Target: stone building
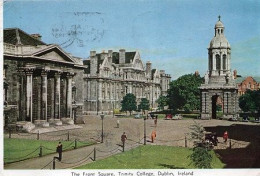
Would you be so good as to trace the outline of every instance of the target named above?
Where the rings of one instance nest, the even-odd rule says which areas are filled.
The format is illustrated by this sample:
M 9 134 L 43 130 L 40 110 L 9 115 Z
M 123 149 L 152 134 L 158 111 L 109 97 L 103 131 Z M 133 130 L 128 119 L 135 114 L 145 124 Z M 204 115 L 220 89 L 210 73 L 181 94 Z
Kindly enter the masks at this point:
M 123 49 L 120 49 L 118 53 L 111 50 L 107 52 L 96 53 L 96 51 L 90 51 L 90 57 L 83 63 L 88 67 L 85 70 L 84 86 L 86 90 L 84 100 L 85 106 L 84 113 L 93 114 L 98 114 L 102 112 L 110 112 L 114 109 L 121 109 L 121 102 L 124 96 L 128 93 L 132 93 L 136 96 L 137 104 L 141 101 L 141 98 L 147 98 L 151 104 L 151 108 L 157 108 L 156 101 L 161 94 L 166 94 L 171 78 L 169 74 L 165 74 L 165 70 L 152 69 L 152 63 L 148 61 L 145 66 L 138 51 L 132 52 L 127 52 Z
M 30 35 L 18 28 L 4 29 L 4 96 L 4 113 L 5 117 L 4 123 L 14 124 L 18 121 L 23 126 L 27 126 L 28 131 L 36 126 L 48 127 L 51 124 L 57 125 L 68 124 L 73 124 L 76 116 L 80 116 L 82 112 L 83 100 L 83 84 L 82 80 L 85 67 L 81 59 L 74 57 L 62 50 L 59 46 L 51 44 L 46 44 L 40 40 L 40 35 L 38 34 Z
M 231 69 L 231 48 L 229 43 L 225 37 L 224 32 L 224 26 L 219 17 L 219 19 L 215 26 L 215 34 L 209 45 L 208 52 L 208 70 L 205 76 L 205 83 L 201 85 L 200 90 L 201 94 L 200 99 L 201 97 L 201 119 L 207 119 L 216 118 L 216 107 L 217 99 L 221 99 L 223 103 L 223 114 L 224 118 L 230 118 L 237 117 L 238 107 L 238 99 L 237 95 L 238 89 L 235 82 Z
M 243 95 L 246 91 L 247 90 L 252 90 L 252 91 L 260 89 L 260 77 L 255 77 L 249 76 L 247 77 L 239 77 L 235 78 L 235 81 L 238 87 L 238 94 L 239 96 Z
M 18 125 L 29 131 L 36 127 L 47 127 L 51 125 L 73 124 L 83 113 L 87 114 L 105 112 L 109 112 L 116 108 L 120 109 L 120 103 L 123 97 L 127 93 L 133 93 L 137 98 L 138 104 L 142 98 L 147 98 L 151 103 L 151 107 L 156 108 L 156 101 L 161 94 L 165 94 L 168 88 L 171 77 L 162 70 L 152 69 L 152 64 L 148 61 L 145 67 L 138 52 L 126 52 L 123 50 L 116 52 L 109 50 L 108 53 L 103 52 L 98 54 L 94 51 L 90 51 L 90 58 L 84 61 L 80 58 L 75 57 L 65 51 L 57 45 L 43 43 L 39 34 L 28 34 L 20 29 L 16 28 L 4 29 L 4 68 L 3 72 L 4 86 L 3 96 L 4 104 L 4 125 L 9 124 Z

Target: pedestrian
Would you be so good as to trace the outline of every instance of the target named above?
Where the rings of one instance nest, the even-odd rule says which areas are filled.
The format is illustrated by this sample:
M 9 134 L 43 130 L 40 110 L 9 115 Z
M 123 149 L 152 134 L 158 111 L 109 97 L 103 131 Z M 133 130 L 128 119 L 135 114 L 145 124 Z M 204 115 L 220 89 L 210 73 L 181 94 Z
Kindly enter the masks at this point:
M 154 143 L 154 141 L 156 137 L 156 132 L 157 131 L 153 130 L 151 136 L 152 143 Z
M 59 155 L 59 157 L 54 157 L 57 158 L 60 162 L 62 158 L 62 145 L 60 141 L 56 148 L 56 151 Z
M 120 122 L 118 118 L 117 120 L 117 128 L 119 128 L 119 127 Z
M 123 134 L 122 133 L 121 138 L 123 150 L 124 151 L 125 146 L 125 142 L 127 138 L 126 133 L 124 131 Z
M 156 114 L 155 118 L 154 123 L 157 128 L 157 120 L 158 116 Z
M 226 143 L 228 138 L 228 132 L 226 130 L 223 135 L 224 142 Z

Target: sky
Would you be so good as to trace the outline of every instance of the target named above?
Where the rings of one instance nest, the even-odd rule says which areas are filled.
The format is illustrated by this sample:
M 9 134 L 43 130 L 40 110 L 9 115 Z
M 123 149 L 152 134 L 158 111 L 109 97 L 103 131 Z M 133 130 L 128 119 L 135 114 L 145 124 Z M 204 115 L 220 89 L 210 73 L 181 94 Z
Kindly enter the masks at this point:
M 95 50 L 99 52 L 110 49 L 117 51 L 123 47 L 127 51 L 139 51 L 143 62 L 152 61 L 152 67 L 164 70 L 175 79 L 182 75 L 192 73 L 198 70 L 202 77 L 206 73 L 207 69 L 208 46 L 211 40 L 214 36 L 214 27 L 219 15 L 225 27 L 225 35 L 231 46 L 231 70 L 237 69 L 239 75 L 246 76 L 260 76 L 260 1 L 256 0 L 186 0 L 97 0 L 72 1 L 60 0 L 50 1 L 36 0 L 32 1 L 26 0 L 5 0 L 3 8 L 3 24 L 4 28 L 19 28 L 30 34 L 37 33 L 41 34 L 44 42 L 49 44 L 53 43 L 58 44 L 67 52 L 84 59 L 88 58 L 90 50 Z

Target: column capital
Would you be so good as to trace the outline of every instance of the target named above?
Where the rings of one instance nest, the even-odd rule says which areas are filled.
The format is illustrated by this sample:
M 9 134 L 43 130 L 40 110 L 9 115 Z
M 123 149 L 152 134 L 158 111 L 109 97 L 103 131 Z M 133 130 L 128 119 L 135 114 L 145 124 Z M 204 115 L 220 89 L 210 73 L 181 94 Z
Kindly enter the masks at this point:
M 67 72 L 66 75 L 66 77 L 70 77 L 70 78 L 76 75 L 75 74 L 74 72 L 73 72 Z
M 50 71 L 51 70 L 43 69 L 41 71 L 41 76 L 47 76 L 47 75 Z
M 61 71 L 56 71 L 54 74 L 55 77 L 60 77 L 63 72 Z

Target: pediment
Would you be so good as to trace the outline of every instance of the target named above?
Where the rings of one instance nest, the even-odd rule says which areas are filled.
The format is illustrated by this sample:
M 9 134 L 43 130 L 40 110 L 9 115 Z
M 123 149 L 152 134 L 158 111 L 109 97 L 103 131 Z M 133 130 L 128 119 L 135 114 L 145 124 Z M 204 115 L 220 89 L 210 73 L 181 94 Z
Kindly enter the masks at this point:
M 143 62 L 142 61 L 139 54 L 138 52 L 134 59 L 133 66 L 133 68 L 141 70 L 144 70 Z
M 56 48 L 51 48 L 46 50 L 37 52 L 34 56 L 41 57 L 41 58 L 50 60 L 50 59 L 55 61 L 68 62 L 74 62 L 70 56 L 58 48 L 54 47 Z

